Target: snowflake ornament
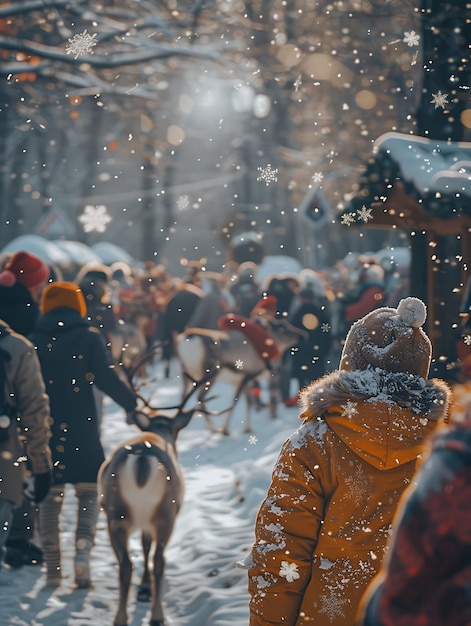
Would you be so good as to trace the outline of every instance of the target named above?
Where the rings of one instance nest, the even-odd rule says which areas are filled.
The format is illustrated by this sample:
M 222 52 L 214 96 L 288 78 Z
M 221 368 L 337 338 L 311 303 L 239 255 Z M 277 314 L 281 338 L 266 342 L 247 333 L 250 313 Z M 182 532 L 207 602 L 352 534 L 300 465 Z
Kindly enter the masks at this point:
M 418 34 L 413 30 L 409 32 L 404 32 L 404 36 L 403 41 L 405 43 L 410 47 L 417 46 L 419 45 L 420 37 L 420 35 Z
M 358 403 L 348 400 L 346 404 L 340 406 L 343 410 L 342 416 L 351 419 L 354 415 L 358 414 L 358 411 L 356 407 Z
M 364 205 L 362 205 L 361 210 L 360 208 L 357 212 L 357 216 L 358 220 L 361 220 L 366 223 L 371 219 L 373 219 L 372 213 L 372 209 L 368 208 Z
M 286 578 L 287 582 L 293 582 L 301 577 L 300 576 L 297 570 L 298 568 L 296 563 L 289 563 L 286 561 L 282 561 L 281 566 L 279 571 L 279 575 Z
M 321 326 L 321 331 L 324 332 L 329 332 L 330 328 L 330 325 L 327 323 L 323 323 Z
M 86 205 L 83 212 L 77 219 L 83 224 L 83 228 L 85 232 L 98 232 L 102 233 L 105 232 L 107 226 L 112 219 L 110 215 L 108 214 L 106 206 L 102 205 Z
M 440 107 L 444 109 L 448 102 L 447 97 L 448 99 L 448 94 L 444 93 L 442 93 L 440 89 L 436 94 L 432 94 L 432 100 L 429 102 L 434 104 L 435 109 L 439 108 Z
M 98 34 L 88 35 L 86 28 L 83 33 L 79 34 L 75 34 L 73 37 L 68 39 L 68 43 L 66 46 L 66 54 L 73 54 L 76 60 L 79 56 L 85 56 L 93 53 L 93 47 L 96 46 L 95 38 L 96 38 Z
M 258 441 L 257 437 L 255 435 L 251 435 L 248 440 L 249 444 L 251 445 L 255 445 Z
M 471 345 L 471 335 L 469 334 L 467 334 L 467 335 L 463 337 L 463 340 L 466 345 Z
M 244 365 L 243 361 L 241 359 L 237 359 L 234 364 L 236 368 L 236 369 L 240 370 L 243 369 L 243 365 Z
M 314 182 L 319 183 L 323 180 L 324 176 L 321 172 L 315 172 L 312 178 Z
M 277 182 L 277 178 L 276 174 L 278 173 L 278 169 L 272 169 L 269 163 L 265 168 L 261 167 L 261 166 L 257 168 L 260 173 L 260 177 L 257 177 L 257 181 L 265 181 L 267 186 L 272 182 Z
M 343 214 L 341 217 L 341 224 L 349 226 L 354 222 L 355 222 L 355 217 L 356 213 L 354 212 L 350 212 Z

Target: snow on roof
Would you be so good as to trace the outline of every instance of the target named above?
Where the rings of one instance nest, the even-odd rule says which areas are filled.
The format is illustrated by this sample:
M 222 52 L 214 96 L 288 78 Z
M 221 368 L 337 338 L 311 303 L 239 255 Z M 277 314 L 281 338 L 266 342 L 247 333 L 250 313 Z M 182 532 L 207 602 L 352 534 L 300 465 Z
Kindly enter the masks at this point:
M 394 182 L 400 181 L 404 186 L 406 193 L 414 198 L 425 210 L 444 220 L 464 213 L 471 216 L 471 142 L 451 142 L 435 140 L 417 136 L 391 132 L 381 136 L 376 140 L 373 150 L 373 156 L 369 161 L 368 165 L 359 182 L 359 192 L 350 202 L 349 211 L 384 200 Z

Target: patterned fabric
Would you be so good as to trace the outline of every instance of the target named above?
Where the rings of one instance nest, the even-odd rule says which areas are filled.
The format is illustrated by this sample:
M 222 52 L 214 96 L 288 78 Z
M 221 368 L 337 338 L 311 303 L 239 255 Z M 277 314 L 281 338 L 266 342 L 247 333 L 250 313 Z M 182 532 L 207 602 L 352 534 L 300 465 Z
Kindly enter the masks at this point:
M 358 624 L 369 626 L 465 626 L 471 622 L 471 420 L 438 431 L 432 442 L 430 452 L 417 475 L 413 485 L 404 493 L 394 524 L 394 536 L 387 559 L 381 573 L 373 583 L 364 600 Z
M 349 626 L 353 624 L 362 595 L 380 567 L 398 500 L 414 474 L 417 456 L 421 453 L 424 440 L 446 415 L 449 389 L 440 381 L 425 381 L 409 375 L 409 396 L 403 383 L 404 373 L 392 374 L 377 370 L 355 372 L 337 371 L 324 377 L 302 392 L 304 424 L 284 443 L 272 475 L 272 482 L 256 519 L 255 540 L 249 564 L 250 626 Z

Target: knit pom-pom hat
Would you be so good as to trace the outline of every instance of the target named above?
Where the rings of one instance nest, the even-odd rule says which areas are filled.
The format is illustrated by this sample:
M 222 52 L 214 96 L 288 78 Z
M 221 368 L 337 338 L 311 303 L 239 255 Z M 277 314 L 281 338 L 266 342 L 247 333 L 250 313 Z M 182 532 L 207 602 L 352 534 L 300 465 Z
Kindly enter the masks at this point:
M 408 297 L 400 301 L 397 309 L 386 307 L 379 308 L 371 312 L 353 324 L 347 335 L 340 362 L 340 370 L 364 370 L 370 367 L 378 368 L 391 372 L 407 372 L 424 378 L 428 378 L 432 352 L 432 346 L 430 340 L 421 328 L 426 319 L 426 306 L 420 299 L 412 297 Z
M 87 311 L 85 300 L 79 286 L 75 283 L 63 281 L 64 282 L 53 282 L 46 287 L 42 295 L 40 306 L 41 311 L 44 315 L 55 309 L 62 307 L 66 307 L 77 311 L 82 317 L 86 315 Z
M 50 273 L 49 267 L 39 257 L 25 251 L 19 251 L 14 254 L 6 264 L 3 271 L 0 272 L 0 286 L 11 287 L 18 282 L 28 289 L 32 290 L 43 286 L 48 280 Z

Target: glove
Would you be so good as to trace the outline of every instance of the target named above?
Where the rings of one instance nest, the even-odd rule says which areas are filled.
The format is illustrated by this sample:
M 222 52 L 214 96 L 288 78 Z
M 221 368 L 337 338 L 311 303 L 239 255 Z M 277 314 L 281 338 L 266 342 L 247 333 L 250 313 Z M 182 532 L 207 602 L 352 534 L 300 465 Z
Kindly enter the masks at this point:
M 32 475 L 32 480 L 25 489 L 24 493 L 27 498 L 38 504 L 45 499 L 49 492 L 52 480 L 52 472 L 49 471 L 44 473 Z

